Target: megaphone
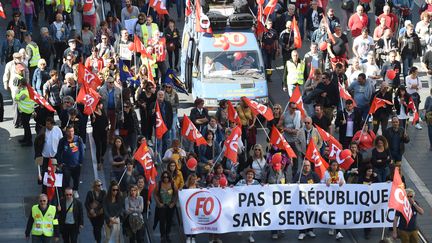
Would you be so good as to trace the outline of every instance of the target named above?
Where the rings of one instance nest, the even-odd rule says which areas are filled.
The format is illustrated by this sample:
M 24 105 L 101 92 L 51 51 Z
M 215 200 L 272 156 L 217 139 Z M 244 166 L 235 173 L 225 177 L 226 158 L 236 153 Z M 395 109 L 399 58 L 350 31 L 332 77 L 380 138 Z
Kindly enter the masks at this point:
M 206 29 L 208 29 L 210 26 L 210 21 L 207 15 L 203 14 L 200 17 L 200 24 L 201 28 Z

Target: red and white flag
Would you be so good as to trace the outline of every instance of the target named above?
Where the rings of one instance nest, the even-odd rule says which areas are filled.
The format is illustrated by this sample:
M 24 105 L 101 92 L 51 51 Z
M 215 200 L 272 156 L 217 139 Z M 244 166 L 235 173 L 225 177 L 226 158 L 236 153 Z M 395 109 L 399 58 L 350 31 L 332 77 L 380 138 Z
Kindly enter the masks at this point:
M 295 158 L 297 157 L 295 153 L 289 144 L 285 139 L 283 136 L 275 126 L 273 126 L 271 131 L 270 140 L 270 144 L 280 149 L 285 150 L 289 158 Z
M 355 101 L 346 89 L 339 83 L 338 82 L 340 97 L 345 100 L 352 100 L 355 107 L 356 106 L 357 106 Z
M 192 13 L 191 0 L 186 0 L 185 16 L 187 17 L 191 15 Z
M 379 108 L 384 107 L 387 105 L 393 105 L 393 103 L 385 99 L 381 99 L 381 98 L 374 97 L 374 98 L 369 111 L 369 114 L 374 114 Z
M 205 139 L 198 130 L 186 114 L 185 114 L 183 118 L 182 125 L 181 135 L 185 137 L 188 141 L 193 142 L 198 146 L 203 145 L 207 145 L 207 143 Z
M 202 20 L 201 17 L 203 16 L 202 11 L 201 5 L 200 1 L 194 1 L 195 7 L 195 31 L 198 32 L 203 32 L 207 33 L 212 34 L 212 30 L 210 26 L 210 20 L 207 18 L 206 20 Z M 208 24 L 209 26 L 209 27 L 205 29 L 201 27 L 202 21 L 208 21 L 208 23 L 202 23 L 204 24 Z
M 328 144 L 335 144 L 338 148 L 342 149 L 342 145 L 341 144 L 338 140 L 323 129 L 317 125 L 315 125 L 315 126 L 323 141 L 327 143 Z
M 169 14 L 166 8 L 165 4 L 163 0 L 150 0 L 150 6 L 156 11 L 158 15 L 167 15 Z
M 239 126 L 241 127 L 242 126 L 240 118 L 236 110 L 232 104 L 231 101 L 227 101 L 227 117 L 230 122 L 235 123 Z
M 295 17 L 293 17 L 292 24 L 292 28 L 291 28 L 294 34 L 294 45 L 296 49 L 301 49 L 302 45 L 302 41 L 299 28 L 298 23 Z
M 413 214 L 412 208 L 407 196 L 405 189 L 404 183 L 403 183 L 399 172 L 399 168 L 397 166 L 394 171 L 393 181 L 392 184 L 389 201 L 388 206 L 389 208 L 394 209 L 400 212 L 404 217 L 408 224 Z
M 78 66 L 78 83 L 90 88 L 94 89 L 92 90 L 97 90 L 97 89 L 102 83 L 98 76 L 93 73 L 92 73 L 91 69 L 87 68 L 81 63 L 79 63 Z
M 351 156 L 351 151 L 348 149 L 343 150 L 335 144 L 329 144 L 330 149 L 329 154 L 329 159 L 334 160 L 336 160 L 341 168 L 346 171 L 349 170 L 350 167 L 354 161 Z
M 168 130 L 163 120 L 159 105 L 158 103 L 160 102 L 156 101 L 155 109 L 156 119 L 155 125 L 156 127 L 156 132 L 155 130 L 156 138 L 158 139 L 162 139 L 163 136 Z
M 225 144 L 225 150 L 224 155 L 227 159 L 231 160 L 233 164 L 236 164 L 237 163 L 238 153 L 238 141 L 241 137 L 242 132 L 240 127 L 236 126 L 232 131 L 230 135 L 225 141 L 224 146 Z
M 411 96 L 409 99 L 409 102 L 407 106 L 408 110 L 412 111 L 414 116 L 413 119 L 412 124 L 415 125 L 419 120 L 419 114 L 414 102 Z
M 76 102 L 79 103 L 84 104 L 84 109 L 83 113 L 86 115 L 91 115 L 94 111 L 101 97 L 93 88 L 89 88 L 85 85 L 83 85 L 80 90 L 76 99 Z
M 51 201 L 53 198 L 55 194 L 55 182 L 56 180 L 55 169 L 52 163 L 52 159 L 50 159 L 48 160 L 47 175 L 47 191 L 48 201 Z
M 300 111 L 303 118 L 306 117 L 306 112 L 304 107 L 304 103 L 303 103 L 301 91 L 299 86 L 296 86 L 293 92 L 291 98 L 290 96 L 289 102 L 291 102 L 295 103 L 298 110 Z
M 278 2 L 277 0 L 270 0 L 267 4 L 264 9 L 264 15 L 268 16 L 274 12 Z
M 0 17 L 4 19 L 6 19 L 6 17 L 1 1 L 0 3 Z
M 329 165 L 328 164 L 322 157 L 317 148 L 313 140 L 314 139 L 310 139 L 309 144 L 308 144 L 305 156 L 306 159 L 315 164 L 315 171 L 321 179 L 324 177 L 324 174 Z
M 268 121 L 273 120 L 274 118 L 272 110 L 268 107 L 255 101 L 243 96 L 241 98 L 247 105 L 251 109 L 252 113 L 256 116 L 256 115 L 260 114 Z
M 157 171 L 153 160 L 152 159 L 148 146 L 146 141 L 144 141 L 137 150 L 134 155 L 134 159 L 138 161 L 141 165 L 143 167 L 144 173 L 145 178 L 149 185 L 148 190 L 148 200 L 150 200 L 153 191 L 156 185 L 156 181 Z
M 51 112 L 55 112 L 56 110 L 47 102 L 43 96 L 38 93 L 28 84 L 27 83 L 27 87 L 29 94 L 29 98 L 38 104 L 42 105 L 43 106 L 48 110 Z
M 263 7 L 264 1 L 262 0 L 256 0 L 257 4 L 257 23 L 256 30 L 257 36 L 259 36 L 266 31 L 266 29 L 264 25 L 264 20 Z

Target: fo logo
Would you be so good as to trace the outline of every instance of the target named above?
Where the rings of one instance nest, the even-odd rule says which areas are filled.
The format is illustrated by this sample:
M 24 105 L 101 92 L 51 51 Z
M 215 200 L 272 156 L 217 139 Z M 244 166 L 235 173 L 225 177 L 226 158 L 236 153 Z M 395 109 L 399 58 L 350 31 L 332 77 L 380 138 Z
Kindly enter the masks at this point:
M 198 191 L 190 196 L 186 203 L 186 212 L 189 219 L 195 223 L 202 225 L 209 225 L 215 223 L 219 218 L 221 214 L 222 209 L 221 204 L 218 198 L 207 191 Z

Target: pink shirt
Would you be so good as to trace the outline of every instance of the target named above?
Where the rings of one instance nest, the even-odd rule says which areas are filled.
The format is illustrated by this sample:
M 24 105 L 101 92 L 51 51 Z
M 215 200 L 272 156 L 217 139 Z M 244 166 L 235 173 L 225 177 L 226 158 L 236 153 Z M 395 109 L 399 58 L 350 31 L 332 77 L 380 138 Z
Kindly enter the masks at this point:
M 20 8 L 20 0 L 12 0 L 11 4 L 12 8 Z
M 34 4 L 33 1 L 28 2 L 30 3 L 25 2 L 27 3 L 24 3 L 24 14 L 35 14 Z

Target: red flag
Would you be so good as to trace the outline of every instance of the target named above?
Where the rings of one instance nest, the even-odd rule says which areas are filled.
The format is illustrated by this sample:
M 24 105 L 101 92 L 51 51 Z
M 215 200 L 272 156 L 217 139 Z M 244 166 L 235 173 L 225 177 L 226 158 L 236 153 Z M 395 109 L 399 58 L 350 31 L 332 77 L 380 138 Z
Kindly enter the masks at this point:
M 257 0 L 258 7 L 257 16 L 257 22 L 256 33 L 258 36 L 265 32 L 266 30 L 266 29 L 263 22 L 264 18 L 263 13 L 263 1 L 261 0 Z
M 306 159 L 315 164 L 315 171 L 321 179 L 324 177 L 324 174 L 329 165 L 328 164 L 322 157 L 317 149 L 313 139 L 310 139 L 306 152 L 305 157 Z
M 150 6 L 154 9 L 157 14 L 162 15 L 167 15 L 169 14 L 166 8 L 165 3 L 161 0 L 150 0 Z
M 4 19 L 6 19 L 6 17 L 1 1 L 0 3 L 0 17 Z
M 292 24 L 292 28 L 291 28 L 294 33 L 294 45 L 296 49 L 301 49 L 302 45 L 302 41 L 301 37 L 300 32 L 297 21 L 295 17 L 293 17 Z
M 297 85 L 293 92 L 291 97 L 290 98 L 289 102 L 291 102 L 295 103 L 298 110 L 300 111 L 303 118 L 306 117 L 306 113 L 303 102 L 301 93 L 299 85 L 298 87 Z
M 90 88 L 89 88 L 84 85 L 80 90 L 76 99 L 76 102 L 86 105 L 84 107 L 84 112 L 83 112 L 85 115 L 89 115 L 93 113 L 96 108 L 97 104 L 98 104 L 101 97 L 100 96 L 94 89 Z
M 212 30 L 210 26 L 210 20 L 208 18 L 205 20 L 201 20 L 202 14 L 201 12 L 202 10 L 200 1 L 194 1 L 195 5 L 195 31 L 198 32 L 212 33 Z M 205 29 L 201 27 L 201 23 L 209 25 L 209 27 Z
M 154 85 L 155 83 L 152 70 L 154 69 L 151 67 L 149 59 L 147 59 L 147 71 L 148 81 L 152 82 Z
M 345 171 L 349 170 L 350 167 L 354 161 L 351 156 L 351 151 L 348 149 L 342 150 L 342 148 L 337 146 L 336 144 L 331 143 L 329 144 L 330 150 L 329 155 L 329 159 L 336 160 L 341 168 L 345 170 Z
M 393 105 L 393 103 L 387 100 L 375 97 L 374 98 L 369 111 L 369 114 L 373 114 L 380 108 L 385 106 L 386 105 Z
M 290 158 L 295 158 L 297 157 L 295 153 L 289 144 L 282 135 L 279 131 L 274 125 L 272 128 L 272 129 L 270 137 L 270 144 L 271 144 L 277 147 L 277 148 L 285 150 L 287 154 Z
M 236 110 L 233 106 L 231 102 L 232 101 L 227 101 L 227 117 L 230 122 L 235 123 L 239 126 L 241 127 L 242 126 L 241 121 Z
M 55 112 L 55 109 L 47 102 L 43 96 L 38 93 L 28 84 L 27 83 L 27 87 L 29 94 L 29 98 L 35 102 L 41 105 L 42 105 L 48 110 L 52 112 Z
M 145 140 L 134 154 L 134 159 L 138 161 L 141 165 L 142 166 L 144 171 L 144 175 L 149 185 L 148 190 L 149 190 L 148 195 L 148 200 L 150 200 L 151 196 L 156 184 L 156 181 L 157 171 L 148 148 L 147 143 Z
M 192 0 L 186 0 L 185 16 L 187 17 L 191 15 L 192 14 L 191 1 Z
M 345 88 L 339 83 L 338 82 L 339 88 L 340 97 L 345 100 L 352 100 L 355 107 L 356 106 L 357 106 L 355 101 Z
M 55 169 L 52 163 L 52 159 L 49 159 L 48 164 L 48 166 L 47 171 L 48 169 L 47 176 L 47 192 L 48 200 L 51 201 L 55 194 L 55 182 L 56 180 Z
M 248 98 L 244 96 L 240 98 L 250 107 L 252 112 L 255 116 L 259 114 L 260 114 L 268 121 L 273 120 L 274 118 L 272 110 L 266 106 Z
M 396 210 L 400 212 L 404 217 L 408 224 L 413 214 L 410 202 L 408 200 L 404 185 L 401 179 L 398 166 L 396 167 L 394 171 L 393 181 L 392 184 L 388 207 Z
M 156 125 L 155 123 L 156 129 L 156 138 L 158 139 L 162 139 L 163 136 L 168 130 L 163 120 L 158 102 L 157 100 L 156 102 L 155 112 L 156 114 Z
M 185 137 L 190 141 L 195 143 L 198 146 L 203 145 L 207 145 L 207 143 L 205 139 L 198 130 L 189 118 L 185 114 L 183 118 L 182 125 L 181 135 Z
M 268 16 L 273 13 L 276 7 L 278 1 L 276 0 L 270 0 L 267 4 L 264 9 L 264 15 Z
M 315 126 L 323 141 L 324 141 L 328 144 L 335 144 L 338 148 L 342 149 L 342 145 L 341 144 L 338 140 L 328 133 L 323 129 L 317 125 L 315 125 Z
M 411 96 L 409 99 L 409 102 L 407 106 L 408 110 L 410 110 L 414 113 L 413 122 L 412 120 L 412 125 L 415 125 L 419 120 L 419 114 L 414 102 Z
M 224 146 L 225 144 L 225 149 L 224 156 L 235 164 L 237 163 L 238 151 L 238 141 L 241 137 L 241 128 L 237 126 L 232 130 L 232 131 L 230 135 L 225 141 Z
M 314 73 L 315 69 L 312 65 L 312 63 L 310 63 L 310 67 L 311 66 L 309 74 L 308 79 L 312 79 L 314 77 Z
M 92 90 L 97 90 L 97 89 L 102 83 L 98 76 L 93 73 L 92 73 L 91 69 L 87 68 L 81 63 L 79 63 L 78 68 L 78 83 L 82 84 L 88 87 L 94 89 Z

